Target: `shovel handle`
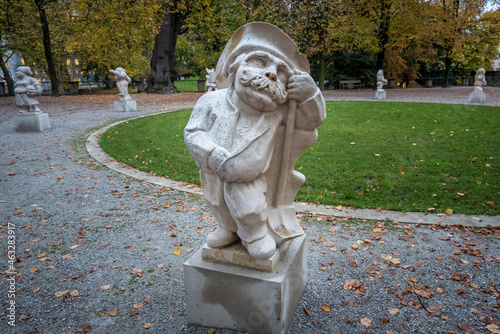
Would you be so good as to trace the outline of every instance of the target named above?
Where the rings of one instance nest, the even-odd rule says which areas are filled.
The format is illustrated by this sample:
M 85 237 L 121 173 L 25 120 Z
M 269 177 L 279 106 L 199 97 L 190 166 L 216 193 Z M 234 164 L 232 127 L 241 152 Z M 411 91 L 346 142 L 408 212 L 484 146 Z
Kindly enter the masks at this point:
M 289 101 L 289 106 L 285 126 L 285 134 L 283 139 L 282 152 L 282 157 L 281 161 L 279 178 L 277 195 L 275 201 L 276 208 L 284 204 L 284 199 L 286 187 L 289 166 L 293 140 L 295 121 L 297 106 L 297 101 L 293 99 Z

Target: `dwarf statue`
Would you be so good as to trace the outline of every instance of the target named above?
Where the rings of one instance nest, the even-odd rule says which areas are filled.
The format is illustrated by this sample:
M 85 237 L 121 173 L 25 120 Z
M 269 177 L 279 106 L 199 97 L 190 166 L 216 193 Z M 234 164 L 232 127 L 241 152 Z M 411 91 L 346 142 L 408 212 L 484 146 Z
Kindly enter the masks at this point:
M 474 84 L 475 88 L 474 91 L 475 93 L 479 93 L 483 92 L 482 86 L 485 86 L 487 83 L 485 79 L 485 69 L 483 68 L 479 68 L 481 69 L 478 69 L 475 76 L 475 80 Z
M 251 256 L 257 259 L 266 259 L 273 256 L 278 246 L 286 240 L 302 235 L 302 230 L 296 219 L 293 203 L 296 193 L 306 177 L 292 169 L 300 154 L 317 140 L 316 129 L 326 117 L 325 103 L 320 91 L 309 73 L 309 63 L 291 39 L 278 28 L 268 23 L 254 22 L 240 27 L 232 36 L 219 59 L 216 69 L 216 79 L 218 90 L 203 95 L 197 102 L 184 132 L 185 144 L 200 168 L 200 175 L 205 200 L 218 224 L 217 229 L 208 235 L 207 244 L 211 248 L 225 247 L 239 240 Z
M 119 91 L 120 100 L 129 101 L 133 100 L 128 91 L 128 86 L 131 82 L 131 78 L 127 75 L 125 69 L 119 67 L 115 69 L 117 70 L 110 70 L 111 73 L 115 75 L 115 79 L 117 87 Z
M 208 89 L 206 90 L 209 92 L 216 90 L 216 77 L 215 70 L 206 68 L 207 73 L 209 73 L 206 76 L 206 85 Z
M 382 69 L 379 69 L 377 73 L 377 89 L 378 91 L 382 91 L 383 89 L 383 85 L 386 84 L 387 84 L 387 80 L 384 78 L 384 74 Z
M 18 81 L 16 83 L 16 87 L 14 91 L 15 95 L 16 105 L 22 109 L 18 113 L 22 115 L 36 114 L 40 114 L 41 110 L 38 108 L 39 103 L 35 96 L 42 94 L 42 88 L 40 83 L 35 79 L 31 76 L 33 75 L 30 67 L 24 66 L 19 66 L 16 71 L 16 76 L 18 77 Z

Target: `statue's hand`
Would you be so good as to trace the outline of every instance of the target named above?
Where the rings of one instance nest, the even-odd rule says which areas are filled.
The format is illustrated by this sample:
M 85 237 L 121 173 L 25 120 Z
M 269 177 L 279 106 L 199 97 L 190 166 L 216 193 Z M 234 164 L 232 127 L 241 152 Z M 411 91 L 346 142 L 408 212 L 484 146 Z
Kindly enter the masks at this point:
M 211 171 L 215 171 L 222 163 L 222 162 L 226 160 L 230 153 L 224 148 L 220 146 L 217 146 L 211 153 L 208 158 L 208 167 L 209 167 Z
M 307 100 L 313 96 L 317 91 L 317 87 L 313 79 L 308 73 L 304 72 L 299 72 L 299 74 L 292 75 L 288 80 L 287 87 L 288 99 L 292 99 L 301 102 Z

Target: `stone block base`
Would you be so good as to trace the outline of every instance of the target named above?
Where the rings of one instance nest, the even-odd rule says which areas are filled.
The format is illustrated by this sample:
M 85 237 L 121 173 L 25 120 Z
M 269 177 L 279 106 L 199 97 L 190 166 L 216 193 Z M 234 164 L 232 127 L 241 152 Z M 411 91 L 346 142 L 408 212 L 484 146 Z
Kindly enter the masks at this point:
M 385 100 L 386 98 L 386 91 L 384 90 L 377 90 L 375 94 L 375 99 L 380 100 Z
M 485 103 L 486 101 L 486 94 L 483 92 L 474 92 L 469 94 L 469 103 Z
M 198 250 L 195 254 L 184 263 L 184 275 L 186 296 L 187 318 L 188 325 L 232 330 L 249 333 L 268 334 L 285 333 L 290 323 L 303 294 L 307 279 L 307 271 L 305 241 L 306 235 L 292 240 L 276 268 L 270 273 L 241 267 L 234 265 L 207 261 L 202 259 L 202 249 Z
M 20 132 L 41 132 L 52 127 L 50 125 L 49 115 L 46 113 L 39 113 L 31 115 L 26 114 L 14 117 L 15 131 Z
M 114 110 L 117 111 L 129 112 L 130 111 L 137 111 L 136 101 L 134 100 L 120 100 L 118 101 L 114 101 Z
M 276 268 L 281 258 L 285 253 L 291 241 L 287 241 L 282 244 L 271 258 L 263 260 L 254 259 L 243 246 L 240 241 L 228 247 L 222 248 L 212 248 L 205 244 L 202 248 L 202 259 L 211 261 L 231 264 L 252 269 L 256 269 L 271 272 Z

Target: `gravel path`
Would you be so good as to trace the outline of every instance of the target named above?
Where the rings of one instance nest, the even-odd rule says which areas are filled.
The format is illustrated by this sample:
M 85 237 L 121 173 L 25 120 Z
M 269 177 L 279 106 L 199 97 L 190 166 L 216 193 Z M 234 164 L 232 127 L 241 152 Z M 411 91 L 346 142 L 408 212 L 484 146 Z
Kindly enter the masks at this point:
M 210 329 L 187 327 L 186 322 L 182 263 L 205 242 L 206 235 L 215 225 L 200 196 L 137 180 L 104 167 L 93 160 L 85 150 L 85 139 L 92 132 L 119 119 L 155 112 L 191 107 L 200 94 L 193 93 L 171 96 L 135 94 L 140 111 L 136 113 L 118 113 L 111 110 L 115 96 L 40 97 L 41 108 L 49 114 L 53 129 L 39 133 L 17 133 L 13 131 L 13 118 L 17 110 L 13 98 L 0 98 L 0 150 L 2 171 L 0 201 L 3 223 L 0 227 L 0 244 L 4 255 L 0 264 L 0 333 L 111 333 L 209 333 Z M 308 236 L 308 282 L 304 296 L 290 326 L 289 333 L 458 333 L 465 332 L 490 333 L 499 322 L 500 230 L 493 228 L 474 229 L 445 226 L 409 225 L 392 221 L 339 218 L 318 214 L 302 214 L 301 219 Z M 469 88 L 437 89 L 387 90 L 388 100 L 403 99 L 425 102 L 460 103 L 466 103 Z M 15 275 L 8 273 L 9 236 L 15 236 Z M 371 99 L 374 91 L 346 91 L 341 99 Z M 500 89 L 488 87 L 488 104 L 500 105 Z M 15 301 L 15 326 L 8 325 L 11 301 Z M 340 99 L 338 91 L 324 93 L 328 100 Z M 183 250 L 179 256 L 172 253 L 178 246 Z M 218 329 L 215 333 L 232 333 Z

